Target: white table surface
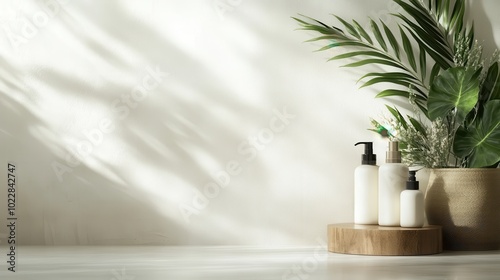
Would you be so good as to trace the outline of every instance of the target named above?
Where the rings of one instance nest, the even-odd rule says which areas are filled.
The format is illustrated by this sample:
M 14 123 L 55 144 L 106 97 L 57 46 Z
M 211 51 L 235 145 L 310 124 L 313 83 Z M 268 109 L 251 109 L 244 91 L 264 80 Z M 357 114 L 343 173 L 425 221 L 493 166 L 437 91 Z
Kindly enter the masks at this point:
M 167 279 L 172 280 L 195 279 L 239 280 L 250 279 L 287 279 L 294 280 L 317 279 L 441 279 L 475 279 L 500 279 L 500 251 L 476 252 L 446 252 L 438 255 L 406 257 L 386 257 L 347 255 L 328 253 L 321 247 L 310 247 L 277 249 L 246 247 L 183 247 L 141 246 L 77 247 L 73 246 L 63 247 L 22 247 L 17 248 L 16 273 L 7 271 L 6 247 L 1 247 L 0 279 L 23 279 L 52 280 L 87 279 L 120 280 Z

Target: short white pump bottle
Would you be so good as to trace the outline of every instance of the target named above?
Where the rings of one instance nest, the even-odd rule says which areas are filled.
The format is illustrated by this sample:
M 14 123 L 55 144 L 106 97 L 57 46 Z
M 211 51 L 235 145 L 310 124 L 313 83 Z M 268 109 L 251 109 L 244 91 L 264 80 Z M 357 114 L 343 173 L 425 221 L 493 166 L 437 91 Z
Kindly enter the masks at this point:
M 355 168 L 354 177 L 354 224 L 378 224 L 378 170 L 379 168 L 376 164 L 376 156 L 373 152 L 373 142 L 359 142 L 354 145 L 365 144 L 365 151 L 361 158 L 361 165 Z
M 405 190 L 406 182 L 409 170 L 407 166 L 401 163 L 401 153 L 399 150 L 399 143 L 393 140 L 389 145 L 386 157 L 386 163 L 381 165 L 379 169 L 379 179 L 378 183 L 379 191 L 378 193 L 379 205 L 378 221 L 380 226 L 400 226 L 400 198 L 401 192 Z
M 424 198 L 423 194 L 419 189 L 419 183 L 416 179 L 416 171 L 409 171 L 409 176 L 408 180 L 406 184 L 406 189 L 401 193 L 400 200 L 401 206 L 400 217 L 400 221 L 401 227 L 423 227 L 424 223 Z

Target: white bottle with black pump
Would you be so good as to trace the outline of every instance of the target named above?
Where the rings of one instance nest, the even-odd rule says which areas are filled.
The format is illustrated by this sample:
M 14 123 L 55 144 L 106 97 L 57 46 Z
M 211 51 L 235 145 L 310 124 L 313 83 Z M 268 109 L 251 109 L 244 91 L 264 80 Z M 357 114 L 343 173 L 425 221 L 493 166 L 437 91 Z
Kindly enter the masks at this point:
M 416 179 L 416 171 L 409 171 L 409 176 L 408 180 L 406 184 L 406 190 L 401 192 L 400 201 L 400 221 L 401 227 L 422 227 L 424 224 L 424 198 L 423 194 L 419 189 L 419 183 Z
M 407 166 L 401 163 L 401 153 L 399 150 L 398 142 L 394 141 L 390 141 L 387 153 L 386 163 L 381 165 L 379 169 L 379 179 L 378 188 L 379 186 L 378 199 L 379 209 L 378 222 L 380 226 L 400 226 L 400 196 L 402 191 L 405 190 L 406 182 L 409 170 Z
M 373 142 L 359 142 L 354 145 L 365 144 L 365 150 L 361 158 L 361 165 L 356 168 L 354 174 L 354 224 L 378 224 L 378 170 L 379 168 L 376 164 L 376 156 L 373 152 Z

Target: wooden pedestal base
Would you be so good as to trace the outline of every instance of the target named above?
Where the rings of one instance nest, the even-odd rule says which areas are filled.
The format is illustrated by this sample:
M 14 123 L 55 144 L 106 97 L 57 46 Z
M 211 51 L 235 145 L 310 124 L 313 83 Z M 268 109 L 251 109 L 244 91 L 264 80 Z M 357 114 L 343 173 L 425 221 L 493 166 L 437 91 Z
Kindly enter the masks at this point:
M 337 224 L 332 224 L 328 226 L 328 251 L 336 253 L 370 255 L 382 255 L 386 256 L 393 255 L 421 255 L 436 254 L 442 252 L 442 231 L 440 226 L 427 226 L 419 228 L 384 227 L 375 225 Z

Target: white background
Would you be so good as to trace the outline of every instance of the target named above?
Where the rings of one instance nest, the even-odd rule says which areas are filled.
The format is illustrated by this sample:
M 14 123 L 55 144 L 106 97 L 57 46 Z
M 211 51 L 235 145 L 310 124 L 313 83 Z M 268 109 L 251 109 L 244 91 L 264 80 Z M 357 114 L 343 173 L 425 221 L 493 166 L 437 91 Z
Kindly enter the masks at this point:
M 6 242 L 7 162 L 14 162 L 17 167 L 17 240 L 22 244 L 69 245 L 108 245 L 149 244 L 180 245 L 247 245 L 270 246 L 310 245 L 325 236 L 327 223 L 353 222 L 353 170 L 359 164 L 362 148 L 352 146 L 358 141 L 375 141 L 379 165 L 384 161 L 385 141 L 370 131 L 370 117 L 379 118 L 385 113 L 384 104 L 391 101 L 374 99 L 377 88 L 358 89 L 362 69 L 341 69 L 342 62 L 325 62 L 328 58 L 343 51 L 312 52 L 323 44 L 302 42 L 317 34 L 294 30 L 299 26 L 290 18 L 300 13 L 337 25 L 331 13 L 366 24 L 368 17 L 384 19 L 392 27 L 395 21 L 386 14 L 399 11 L 388 0 L 300 0 L 80 1 L 3 1 L 0 8 L 0 140 L 1 158 L 0 242 Z M 489 53 L 499 44 L 498 32 L 500 1 L 468 1 L 476 27 L 476 36 Z M 139 101 L 130 98 L 132 91 L 142 85 L 143 93 Z M 78 160 L 71 155 L 74 150 L 83 152 Z M 278 114 L 290 116 L 285 122 L 279 122 Z

